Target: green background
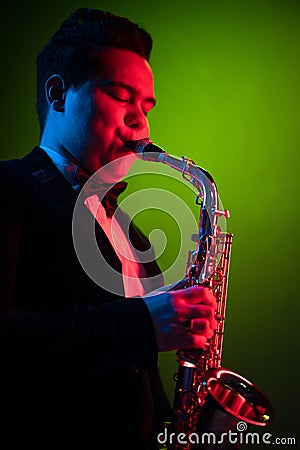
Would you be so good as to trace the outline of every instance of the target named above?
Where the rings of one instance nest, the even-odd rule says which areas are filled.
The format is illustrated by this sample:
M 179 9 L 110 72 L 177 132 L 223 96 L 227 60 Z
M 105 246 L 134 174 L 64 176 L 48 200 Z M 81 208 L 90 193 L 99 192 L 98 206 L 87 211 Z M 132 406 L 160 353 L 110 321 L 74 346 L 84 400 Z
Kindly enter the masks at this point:
M 136 21 L 150 32 L 154 41 L 152 60 L 158 104 L 150 116 L 151 138 L 173 155 L 186 155 L 208 170 L 216 180 L 223 205 L 232 212 L 227 227 L 234 235 L 231 263 L 223 356 L 223 365 L 245 376 L 257 384 L 271 400 L 275 408 L 276 420 L 267 429 L 276 437 L 297 436 L 299 424 L 298 332 L 299 328 L 298 278 L 299 274 L 299 207 L 298 175 L 300 78 L 299 74 L 300 2 L 295 0 L 205 0 L 165 1 L 161 0 L 95 1 L 52 0 L 52 2 L 7 2 L 1 9 L 1 126 L 0 145 L 1 159 L 25 155 L 38 141 L 38 128 L 35 110 L 35 58 L 38 51 L 69 13 L 78 7 L 87 6 L 110 10 Z M 173 374 L 177 367 L 174 352 L 160 355 L 161 373 L 171 400 L 174 388 Z

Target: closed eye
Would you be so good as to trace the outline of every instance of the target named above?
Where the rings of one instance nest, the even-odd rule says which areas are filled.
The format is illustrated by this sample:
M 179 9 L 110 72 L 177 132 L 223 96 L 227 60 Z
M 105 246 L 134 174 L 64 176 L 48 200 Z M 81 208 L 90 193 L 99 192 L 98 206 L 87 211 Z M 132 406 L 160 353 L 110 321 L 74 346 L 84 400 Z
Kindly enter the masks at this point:
M 155 105 L 155 103 L 151 101 L 145 101 L 144 103 L 143 101 L 142 108 L 143 113 L 147 118 L 147 114 L 148 116 L 149 112 L 151 112 Z
M 113 93 L 108 93 L 109 96 L 118 101 L 122 102 L 127 103 L 129 102 L 129 98 L 122 97 L 117 95 Z
M 129 103 L 132 100 L 129 98 L 127 98 L 113 92 L 107 92 L 108 95 L 115 100 L 119 102 L 121 102 L 125 104 Z M 147 109 L 142 109 L 143 114 L 147 117 L 148 113 L 153 106 L 154 105 L 150 105 L 152 106 L 149 110 Z

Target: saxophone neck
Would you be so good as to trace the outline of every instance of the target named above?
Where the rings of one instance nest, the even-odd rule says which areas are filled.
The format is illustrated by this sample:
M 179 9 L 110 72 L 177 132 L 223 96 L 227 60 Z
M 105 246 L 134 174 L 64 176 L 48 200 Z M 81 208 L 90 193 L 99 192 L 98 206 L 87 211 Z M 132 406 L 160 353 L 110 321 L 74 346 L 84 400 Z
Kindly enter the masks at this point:
M 136 153 L 138 157 L 146 161 L 157 162 L 165 164 L 181 173 L 183 178 L 192 184 L 197 189 L 198 193 L 196 198 L 197 203 L 202 205 L 202 208 L 205 208 L 212 217 L 216 215 L 217 216 L 223 212 L 218 209 L 218 194 L 216 185 L 212 176 L 208 171 L 199 166 L 195 165 L 194 161 L 184 156 L 180 158 L 171 155 L 157 145 L 152 142 L 149 138 L 133 141 L 128 141 L 124 144 Z

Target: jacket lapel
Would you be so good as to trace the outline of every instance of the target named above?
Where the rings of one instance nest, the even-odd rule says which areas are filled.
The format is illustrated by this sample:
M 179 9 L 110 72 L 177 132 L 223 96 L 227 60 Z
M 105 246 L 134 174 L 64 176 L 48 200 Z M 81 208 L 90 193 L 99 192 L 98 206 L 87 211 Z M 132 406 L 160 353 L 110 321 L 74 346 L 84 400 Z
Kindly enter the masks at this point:
M 43 150 L 36 146 L 31 153 L 22 158 L 22 160 L 30 171 L 32 176 L 33 182 L 39 185 L 46 193 L 50 195 L 67 215 L 69 215 L 73 213 L 74 206 L 78 195 L 69 183 L 53 163 L 48 155 Z
M 65 215 L 68 220 L 72 220 L 74 209 L 78 194 L 53 163 L 49 156 L 40 147 L 35 147 L 32 152 L 22 158 L 23 162 L 30 171 L 34 183 L 38 185 L 39 188 L 42 188 L 46 195 L 54 200 L 56 204 L 61 210 L 62 214 Z M 122 271 L 122 264 L 114 251 L 105 233 L 98 223 L 95 220 L 95 232 L 98 245 L 105 258 L 108 262 L 116 271 L 120 273 L 120 289 L 122 292 L 122 279 L 121 275 Z M 86 209 L 86 214 L 91 214 L 87 207 Z M 85 236 L 89 241 L 89 235 Z

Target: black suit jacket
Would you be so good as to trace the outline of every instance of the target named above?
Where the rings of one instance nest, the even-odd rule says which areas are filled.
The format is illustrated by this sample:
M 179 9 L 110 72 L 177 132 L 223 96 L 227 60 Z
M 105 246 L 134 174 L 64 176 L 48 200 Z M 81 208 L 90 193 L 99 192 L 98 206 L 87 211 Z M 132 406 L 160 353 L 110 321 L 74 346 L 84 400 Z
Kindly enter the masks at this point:
M 46 441 L 61 442 L 63 438 L 69 446 L 82 440 L 85 449 L 96 448 L 148 448 L 145 440 L 140 437 L 140 430 L 150 421 L 152 404 L 149 399 L 154 396 L 154 430 L 170 411 L 157 371 L 157 345 L 150 316 L 142 298 L 126 299 L 106 291 L 93 282 L 81 267 L 74 249 L 72 237 L 72 215 L 77 196 L 76 192 L 53 164 L 46 153 L 37 146 L 31 153 L 19 160 L 4 161 L 0 163 L 0 187 L 1 210 L 0 237 L 1 252 L 0 295 L 0 353 L 2 386 L 3 390 L 0 405 L 2 429 L 14 431 L 12 435 L 32 444 L 42 435 L 41 448 Z M 120 274 L 121 284 L 121 264 L 102 229 L 96 224 L 98 242 L 107 259 Z M 132 225 L 131 234 L 137 248 L 146 249 L 150 242 Z M 156 275 L 161 272 L 154 261 L 145 267 L 149 275 Z M 151 374 L 149 383 L 147 373 Z

